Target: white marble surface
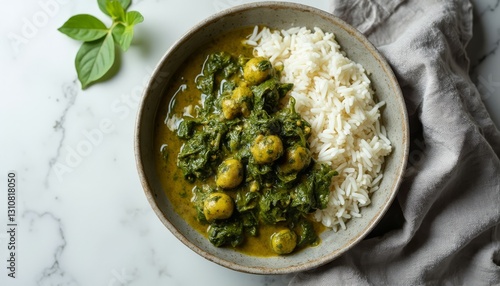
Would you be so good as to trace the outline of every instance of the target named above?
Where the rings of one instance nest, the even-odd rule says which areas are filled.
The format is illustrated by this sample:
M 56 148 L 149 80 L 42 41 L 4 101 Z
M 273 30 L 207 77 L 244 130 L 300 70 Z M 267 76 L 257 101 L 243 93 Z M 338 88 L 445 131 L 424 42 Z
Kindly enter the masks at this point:
M 122 54 L 120 69 L 112 79 L 81 91 L 73 65 L 79 43 L 59 33 L 56 29 L 73 14 L 88 13 L 104 18 L 94 1 L 47 0 L 13 1 L 4 0 L 0 31 L 0 150 L 0 285 L 274 285 L 286 285 L 292 276 L 262 276 L 245 274 L 226 269 L 198 256 L 173 237 L 153 213 L 142 191 L 135 167 L 133 144 L 134 123 L 139 100 L 145 83 L 156 63 L 172 43 L 193 25 L 223 8 L 252 1 L 227 0 L 133 1 L 132 9 L 141 11 L 146 21 L 137 26 L 134 44 L 126 54 Z M 500 126 L 500 55 L 498 48 L 500 41 L 500 15 L 499 0 L 475 1 L 475 36 L 470 45 L 472 78 L 479 86 L 485 103 L 497 125 Z M 7 276 L 8 244 L 11 238 L 7 232 L 7 174 L 11 170 L 17 171 L 17 226 L 16 279 Z M 299 1 L 328 11 L 328 0 L 316 1 Z

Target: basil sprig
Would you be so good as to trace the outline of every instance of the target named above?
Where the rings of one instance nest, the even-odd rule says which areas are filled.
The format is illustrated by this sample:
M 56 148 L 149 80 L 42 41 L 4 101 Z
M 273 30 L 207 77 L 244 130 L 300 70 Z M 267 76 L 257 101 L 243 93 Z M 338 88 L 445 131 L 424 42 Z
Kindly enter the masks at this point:
M 119 46 L 125 53 L 130 46 L 133 38 L 135 25 L 143 22 L 144 18 L 138 11 L 126 11 L 131 4 L 131 0 L 97 0 L 100 10 L 112 19 L 112 25 L 108 28 L 102 21 L 91 15 L 85 14 L 81 14 L 73 16 L 64 23 L 58 30 L 63 33 L 72 38 L 84 42 L 77 53 L 75 60 L 75 67 L 83 89 L 93 82 L 102 78 L 111 68 L 115 60 L 115 44 Z

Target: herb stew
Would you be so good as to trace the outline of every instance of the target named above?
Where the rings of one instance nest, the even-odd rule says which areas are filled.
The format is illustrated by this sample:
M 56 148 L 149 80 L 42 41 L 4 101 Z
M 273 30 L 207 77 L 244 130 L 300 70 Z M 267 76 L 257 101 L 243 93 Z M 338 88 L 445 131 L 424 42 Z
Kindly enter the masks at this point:
M 330 183 L 336 172 L 326 165 L 316 164 L 310 153 L 307 140 L 310 135 L 310 126 L 295 110 L 293 97 L 285 97 L 293 85 L 280 82 L 280 67 L 273 67 L 267 59 L 253 57 L 252 48 L 243 44 L 243 40 L 253 29 L 249 28 L 234 31 L 218 38 L 188 59 L 171 81 L 157 116 L 155 146 L 158 153 L 156 164 L 167 196 L 179 214 L 195 229 L 206 236 L 217 247 L 233 247 L 237 250 L 250 255 L 261 256 L 284 255 L 319 243 L 318 234 L 324 230 L 321 224 L 313 221 L 310 216 L 313 211 L 327 207 Z

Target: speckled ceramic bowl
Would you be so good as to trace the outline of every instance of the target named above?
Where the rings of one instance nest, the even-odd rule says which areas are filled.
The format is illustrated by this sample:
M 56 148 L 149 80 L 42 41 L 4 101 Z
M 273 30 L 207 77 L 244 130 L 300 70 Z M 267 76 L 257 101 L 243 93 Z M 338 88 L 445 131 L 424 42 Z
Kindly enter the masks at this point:
M 263 2 L 239 6 L 216 14 L 197 25 L 175 43 L 160 61 L 144 93 L 137 120 L 135 139 L 135 148 L 138 171 L 146 196 L 155 212 L 166 227 L 180 240 L 195 252 L 212 261 L 229 268 L 249 273 L 268 274 L 288 273 L 310 269 L 324 264 L 338 257 L 364 238 L 380 220 L 392 202 L 402 179 L 407 157 L 409 136 L 406 110 L 402 94 L 392 70 L 372 44 L 358 31 L 341 20 L 323 11 L 303 5 L 278 2 Z M 319 27 L 326 32 L 333 32 L 348 57 L 361 64 L 371 75 L 372 85 L 376 92 L 377 99 L 386 101 L 386 105 L 382 113 L 382 119 L 393 145 L 393 151 L 386 161 L 384 168 L 384 177 L 378 191 L 373 194 L 371 205 L 362 210 L 363 217 L 351 220 L 346 231 L 326 231 L 321 234 L 322 243 L 316 247 L 312 247 L 289 256 L 266 258 L 248 256 L 227 248 L 216 248 L 205 238 L 186 223 L 173 209 L 163 190 L 155 168 L 153 144 L 154 122 L 158 106 L 171 76 L 191 53 L 220 33 L 244 26 L 264 25 L 277 29 L 286 29 L 294 26 Z

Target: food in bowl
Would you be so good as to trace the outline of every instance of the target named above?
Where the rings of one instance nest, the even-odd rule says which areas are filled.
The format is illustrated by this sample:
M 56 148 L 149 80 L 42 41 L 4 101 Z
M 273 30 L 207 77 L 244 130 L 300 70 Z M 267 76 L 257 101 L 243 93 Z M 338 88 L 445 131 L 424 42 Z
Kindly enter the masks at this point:
M 363 67 L 349 59 L 335 40 L 335 35 L 331 33 L 324 33 L 319 27 L 309 31 L 306 27 L 297 27 L 283 31 L 271 31 L 268 27 L 259 31 L 255 29 L 248 42 L 256 47 L 254 51 L 257 56 L 268 57 L 273 65 L 283 66 L 282 80 L 293 83 L 293 87 L 289 95 L 296 100 L 295 109 L 311 126 L 310 148 L 316 162 L 329 165 L 341 175 L 333 178 L 327 208 L 316 210 L 314 218 L 333 230 L 346 229 L 346 222 L 352 218 L 361 216 L 360 208 L 370 204 L 370 194 L 378 189 L 378 184 L 383 176 L 382 170 L 384 159 L 391 151 L 391 143 L 387 137 L 385 128 L 380 119 L 380 109 L 386 102 L 375 102 L 374 92 L 371 88 L 369 79 Z
M 265 26 L 237 30 L 218 37 L 191 56 L 171 81 L 157 117 L 156 148 L 160 151 L 156 163 L 165 189 L 175 209 L 191 226 L 207 236 L 214 246 L 232 246 L 239 251 L 256 256 L 284 255 L 320 243 L 318 235 L 327 228 L 336 231 L 347 228 L 346 221 L 361 216 L 361 207 L 370 204 L 370 193 L 376 191 L 381 178 L 384 159 L 391 151 L 391 144 L 380 121 L 379 109 L 385 102 L 376 103 L 370 82 L 362 66 L 351 61 L 345 55 L 331 33 L 325 33 L 320 29 L 295 28 L 275 32 Z
M 283 274 L 312 269 L 335 259 L 353 247 L 372 231 L 393 202 L 403 178 L 409 146 L 408 118 L 402 93 L 395 76 L 387 62 L 371 43 L 357 30 L 329 13 L 315 8 L 293 3 L 279 2 L 259 2 L 235 7 L 216 14 L 199 23 L 173 44 L 160 61 L 148 84 L 139 108 L 136 127 L 135 140 L 136 161 L 140 180 L 147 198 L 158 218 L 177 239 L 199 255 L 213 262 L 237 271 L 260 274 Z M 186 197 L 180 202 L 169 198 L 171 185 L 165 185 L 163 174 L 177 169 L 175 159 L 172 165 L 157 166 L 160 144 L 155 143 L 158 139 L 158 125 L 164 125 L 163 121 L 158 119 L 158 114 L 170 100 L 165 97 L 173 96 L 165 92 L 175 79 L 176 72 L 181 70 L 186 62 L 194 60 L 197 52 L 221 34 L 258 25 L 287 30 L 293 27 L 319 27 L 324 31 L 333 32 L 336 40 L 342 47 L 348 57 L 365 68 L 371 81 L 370 86 L 376 93 L 377 102 L 385 102 L 384 108 L 380 109 L 381 120 L 392 147 L 389 155 L 385 157 L 382 170 L 383 178 L 374 185 L 379 189 L 369 194 L 370 203 L 360 210 L 362 217 L 349 220 L 344 230 L 339 222 L 337 231 L 324 230 L 319 232 L 320 244 L 286 255 L 261 256 L 240 251 L 236 251 L 231 247 L 216 247 L 208 241 L 206 234 L 206 225 L 198 228 L 190 222 L 197 217 L 186 215 L 185 211 L 192 211 L 192 205 L 189 199 L 191 188 L 184 186 L 185 192 L 179 192 L 177 197 Z M 247 246 L 255 238 L 250 236 L 243 245 Z M 163 153 L 168 156 L 176 158 L 176 154 Z M 181 95 L 175 102 L 181 104 Z M 346 175 L 340 172 L 337 178 Z M 199 71 L 204 60 L 203 56 L 200 64 Z M 193 77 L 197 76 L 199 72 L 193 72 Z M 319 221 L 315 225 L 324 226 Z M 185 82 L 179 81 L 177 87 Z

